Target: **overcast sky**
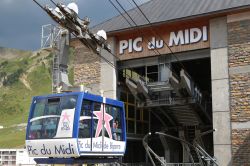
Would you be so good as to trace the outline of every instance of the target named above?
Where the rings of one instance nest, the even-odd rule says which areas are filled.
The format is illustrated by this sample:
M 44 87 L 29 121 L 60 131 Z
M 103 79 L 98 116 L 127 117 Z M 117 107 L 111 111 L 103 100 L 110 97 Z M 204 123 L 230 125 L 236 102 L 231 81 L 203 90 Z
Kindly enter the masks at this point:
M 31 0 L 0 0 L 0 47 L 4 47 L 20 49 L 25 50 L 36 50 L 40 48 L 41 29 L 42 25 L 53 23 L 55 24 L 45 12 L 41 9 Z M 118 14 L 114 7 L 110 4 L 108 0 L 73 0 L 78 4 L 79 10 L 79 14 L 80 18 L 84 18 L 86 16 L 91 19 L 91 25 L 95 25 L 104 21 Z M 127 9 L 132 8 L 131 3 L 128 3 L 128 1 L 133 2 L 130 0 L 119 0 Z M 44 5 L 47 4 L 51 4 L 49 0 L 36 0 Z M 66 4 L 73 1 L 71 0 L 53 0 L 56 2 L 62 2 Z M 149 0 L 136 0 L 137 3 L 143 3 Z M 115 0 L 112 1 L 115 2 Z

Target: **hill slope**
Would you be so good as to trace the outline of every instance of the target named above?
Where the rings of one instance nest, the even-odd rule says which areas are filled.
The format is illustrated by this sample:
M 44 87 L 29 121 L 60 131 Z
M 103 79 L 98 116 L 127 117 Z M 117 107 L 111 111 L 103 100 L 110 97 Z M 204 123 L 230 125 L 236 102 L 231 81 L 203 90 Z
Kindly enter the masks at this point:
M 39 52 L 32 52 L 9 49 L 0 48 L 0 126 L 3 126 L 4 128 L 0 130 L 0 148 L 8 148 L 21 147 L 24 145 L 25 135 L 25 125 L 27 121 L 30 103 L 33 96 L 51 93 L 51 72 L 50 68 L 52 60 L 52 55 L 45 51 Z

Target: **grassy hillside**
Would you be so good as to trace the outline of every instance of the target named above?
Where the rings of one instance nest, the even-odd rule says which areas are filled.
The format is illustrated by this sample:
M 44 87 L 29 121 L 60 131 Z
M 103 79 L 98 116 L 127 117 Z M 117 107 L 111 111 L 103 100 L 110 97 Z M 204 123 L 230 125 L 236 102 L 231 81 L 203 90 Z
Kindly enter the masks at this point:
M 0 148 L 8 148 L 21 147 L 24 145 L 25 133 L 25 125 L 27 121 L 30 103 L 33 96 L 51 93 L 51 69 L 52 55 L 47 52 L 34 52 L 14 51 L 15 55 L 13 55 L 13 50 L 10 54 L 6 49 L 5 52 L 0 50 L 0 126 L 3 126 L 4 128 L 0 130 Z M 7 55 L 12 55 L 7 59 Z

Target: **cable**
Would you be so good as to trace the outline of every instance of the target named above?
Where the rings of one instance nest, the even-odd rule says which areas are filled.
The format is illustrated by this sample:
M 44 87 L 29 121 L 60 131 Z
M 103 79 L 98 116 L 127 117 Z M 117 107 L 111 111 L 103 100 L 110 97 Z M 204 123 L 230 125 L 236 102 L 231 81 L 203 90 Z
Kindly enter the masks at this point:
M 128 13 L 118 0 L 116 0 L 117 3 L 120 7 L 126 14 L 131 20 L 135 25 L 136 30 L 140 32 L 140 29 L 138 28 L 139 26 L 138 25 Z M 152 50 L 156 53 L 157 52 L 159 56 L 163 55 L 156 49 L 154 49 Z M 170 69 L 170 71 L 176 74 L 177 76 L 176 72 L 171 70 L 170 66 L 166 65 L 166 67 Z M 151 45 L 153 43 L 147 38 Z M 118 11 L 123 17 L 124 17 L 123 14 Z M 112 4 L 114 7 L 113 3 Z
M 96 55 L 98 56 L 106 62 L 113 68 L 115 69 L 116 68 L 114 64 L 104 57 L 99 54 Z M 70 27 L 66 25 L 63 25 L 68 29 L 72 31 L 72 32 L 70 33 L 77 38 L 77 36 L 75 33 L 71 33 L 75 31 L 73 30 L 75 29 L 73 29 Z M 45 11 L 47 12 L 44 7 L 35 0 L 33 0 L 37 5 Z M 88 47 L 89 47 L 89 45 L 85 43 L 80 39 L 79 39 L 81 43 Z M 51 1 L 52 3 L 56 5 L 56 3 L 52 0 Z M 71 22 L 73 21 L 71 20 L 70 20 Z M 93 47 L 92 49 L 94 49 Z
M 130 19 L 134 24 L 135 26 L 134 30 L 136 30 L 141 33 L 141 30 L 137 27 L 139 27 L 138 25 L 128 13 L 120 3 L 116 0 L 116 1 L 118 4 Z M 108 1 L 112 4 L 112 5 L 119 13 L 130 25 L 133 29 L 133 26 L 121 12 L 114 4 L 111 0 Z M 157 53 L 158 55 L 162 55 L 157 49 L 153 49 L 153 51 L 155 52 L 155 56 Z M 146 38 L 150 44 L 153 44 L 152 41 L 147 38 Z
M 133 26 L 123 14 L 114 4 L 111 0 L 108 0 L 112 5 L 119 13 L 127 22 L 131 27 Z
M 133 2 L 145 18 L 148 22 L 150 26 L 151 31 L 157 35 L 157 38 L 158 36 L 161 40 L 162 38 L 158 33 L 154 31 L 152 27 L 153 27 L 153 26 L 149 19 L 148 18 L 138 5 L 135 1 L 136 0 L 132 0 Z M 179 63 L 184 70 L 186 71 L 186 70 L 184 66 L 180 61 L 179 59 L 173 52 L 166 42 L 163 40 L 164 43 L 168 48 L 171 54 L 176 58 L 177 62 L 179 62 Z

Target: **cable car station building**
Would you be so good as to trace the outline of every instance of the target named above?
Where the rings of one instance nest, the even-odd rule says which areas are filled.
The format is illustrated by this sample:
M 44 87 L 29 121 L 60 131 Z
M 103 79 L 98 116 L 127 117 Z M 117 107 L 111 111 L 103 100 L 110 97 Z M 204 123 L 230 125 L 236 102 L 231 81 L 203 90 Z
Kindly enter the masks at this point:
M 246 165 L 250 163 L 250 59 L 250 1 L 244 0 L 224 0 L 214 1 L 202 0 L 198 1 L 190 0 L 154 0 L 141 5 L 140 8 L 148 19 L 150 24 L 137 7 L 128 11 L 133 21 L 125 13 L 112 18 L 98 25 L 93 29 L 104 29 L 108 35 L 108 41 L 111 46 L 114 56 L 105 51 L 100 54 L 116 66 L 111 66 L 97 56 L 91 53 L 77 41 L 72 42 L 76 49 L 74 76 L 76 84 L 83 84 L 95 93 L 102 93 L 107 97 L 115 98 L 121 100 L 125 103 L 128 141 L 124 163 L 149 162 L 142 144 L 142 138 L 147 132 L 162 131 L 185 140 L 191 143 L 200 133 L 216 128 L 215 132 L 205 135 L 199 139 L 199 143 L 211 156 L 215 156 L 220 166 L 237 165 Z M 152 137 L 149 143 L 156 153 L 165 158 L 168 163 L 191 163 L 190 158 L 184 144 L 173 140 L 162 137 L 158 138 Z M 193 159 L 197 161 L 194 150 L 190 149 Z

